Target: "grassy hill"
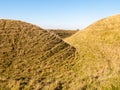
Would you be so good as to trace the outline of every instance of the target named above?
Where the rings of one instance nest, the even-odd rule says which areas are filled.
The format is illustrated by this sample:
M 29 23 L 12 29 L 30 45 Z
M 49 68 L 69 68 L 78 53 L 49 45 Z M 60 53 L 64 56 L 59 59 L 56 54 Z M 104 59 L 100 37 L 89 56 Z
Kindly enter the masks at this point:
M 57 35 L 50 31 L 46 31 L 39 27 L 31 24 L 19 21 L 11 20 L 0 20 L 0 90 L 119 90 L 120 88 L 120 15 L 114 15 L 116 16 L 111 16 L 98 21 L 92 24 L 83 30 L 79 31 L 70 37 L 64 39 L 64 41 Z
M 27 23 L 19 21 L 11 20 L 7 20 L 1 19 L 0 22 L 0 90 L 59 90 L 64 89 L 69 87 L 71 86 L 68 86 L 72 79 L 71 77 L 75 74 L 71 68 L 71 67 L 75 64 L 71 62 L 74 61 L 75 57 L 76 49 L 68 44 L 66 43 L 56 35 L 37 26 Z M 71 75 L 70 77 L 68 76 Z
M 69 37 L 79 31 L 77 30 L 61 30 L 57 29 L 59 30 L 48 30 L 54 33 L 60 37 L 60 38 L 64 39 L 68 37 Z
M 115 15 L 103 19 L 96 22 L 86 28 L 85 29 L 78 32 L 72 36 L 65 39 L 65 41 L 74 46 L 77 50 L 79 54 L 79 57 L 75 67 L 74 68 L 77 73 L 78 76 L 76 81 L 76 85 L 73 86 L 76 87 L 76 90 L 81 90 L 79 89 L 88 90 L 97 90 L 95 89 L 102 90 L 119 90 L 120 88 L 120 15 Z

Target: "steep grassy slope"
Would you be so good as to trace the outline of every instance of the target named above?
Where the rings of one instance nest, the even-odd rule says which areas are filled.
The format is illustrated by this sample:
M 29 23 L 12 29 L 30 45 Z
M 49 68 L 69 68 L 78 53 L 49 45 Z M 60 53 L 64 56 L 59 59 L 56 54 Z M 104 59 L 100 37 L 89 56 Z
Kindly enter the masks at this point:
M 64 39 L 65 38 L 69 37 L 79 31 L 77 30 L 61 30 L 57 29 L 59 30 L 48 30 L 54 33 L 59 36 L 59 37 Z
M 72 47 L 66 43 L 54 34 L 40 28 L 34 25 L 27 23 L 19 21 L 11 20 L 2 20 L 4 19 L 0 20 L 0 89 L 3 90 L 53 90 L 57 90 L 66 89 L 70 87 L 69 85 L 71 82 L 72 76 L 74 76 L 74 71 L 70 68 L 75 64 L 71 62 L 74 61 L 76 50 L 74 47 Z M 71 75 L 71 76 L 68 75 L 72 74 Z
M 72 36 L 64 40 L 75 47 L 76 47 L 79 53 L 79 58 L 77 62 L 76 61 L 76 65 L 74 68 L 77 73 L 78 77 L 76 81 L 76 85 L 73 86 L 77 88 L 75 89 L 80 89 L 80 88 L 85 90 L 88 89 L 97 90 L 95 89 L 104 90 L 119 90 L 120 88 L 120 15 L 114 15 L 116 16 L 112 16 L 103 19 L 94 23 L 83 30 L 78 32 Z

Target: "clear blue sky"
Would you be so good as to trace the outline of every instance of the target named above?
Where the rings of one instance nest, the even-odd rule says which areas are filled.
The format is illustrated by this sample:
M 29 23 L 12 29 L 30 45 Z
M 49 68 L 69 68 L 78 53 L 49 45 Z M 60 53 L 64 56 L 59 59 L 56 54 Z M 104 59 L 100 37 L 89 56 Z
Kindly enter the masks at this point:
M 15 19 L 24 21 L 32 23 L 38 25 L 43 28 L 55 28 L 72 29 L 79 29 L 83 28 L 97 20 L 98 20 L 104 17 L 120 13 L 120 0 L 0 0 L 0 18 L 9 19 Z

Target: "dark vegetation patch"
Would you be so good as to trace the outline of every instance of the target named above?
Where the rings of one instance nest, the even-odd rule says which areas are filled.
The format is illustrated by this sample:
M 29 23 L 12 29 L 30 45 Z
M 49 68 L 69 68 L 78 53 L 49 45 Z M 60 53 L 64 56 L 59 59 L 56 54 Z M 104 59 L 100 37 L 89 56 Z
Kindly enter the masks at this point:
M 64 39 L 68 37 L 69 37 L 79 31 L 80 30 L 61 30 L 57 29 L 59 30 L 48 30 L 54 33 L 60 37 L 60 38 Z

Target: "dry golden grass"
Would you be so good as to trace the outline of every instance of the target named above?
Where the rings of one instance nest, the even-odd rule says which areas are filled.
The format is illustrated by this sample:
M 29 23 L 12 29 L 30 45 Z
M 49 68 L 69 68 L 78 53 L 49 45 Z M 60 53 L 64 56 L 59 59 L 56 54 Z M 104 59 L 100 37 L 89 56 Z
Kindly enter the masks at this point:
M 70 37 L 63 40 L 56 35 L 50 31 L 47 31 L 33 25 L 19 21 L 4 20 L 0 20 L 0 90 L 119 90 L 120 88 L 120 15 L 115 15 L 101 20 L 94 23 L 83 30 L 78 32 Z
M 57 89 L 67 88 L 66 86 L 70 79 L 67 76 L 71 73 L 73 73 L 72 75 L 74 75 L 74 74 L 70 66 L 72 65 L 71 61 L 74 60 L 76 49 L 65 42 L 54 34 L 50 32 L 31 24 L 19 21 L 11 20 L 0 20 L 0 90 L 45 90 L 50 89 L 50 90 L 54 89 L 59 90 Z
M 72 36 L 65 39 L 65 41 L 77 48 L 79 55 L 78 61 L 75 67 L 77 74 L 78 72 L 78 77 L 76 83 L 78 85 L 73 85 L 73 87 L 79 87 L 77 88 L 82 89 L 87 90 L 85 89 L 93 90 L 97 90 L 95 89 L 102 90 L 119 90 L 120 88 L 120 15 L 114 15 L 116 16 L 112 16 L 103 19 L 94 23 L 83 30 L 78 32 Z

